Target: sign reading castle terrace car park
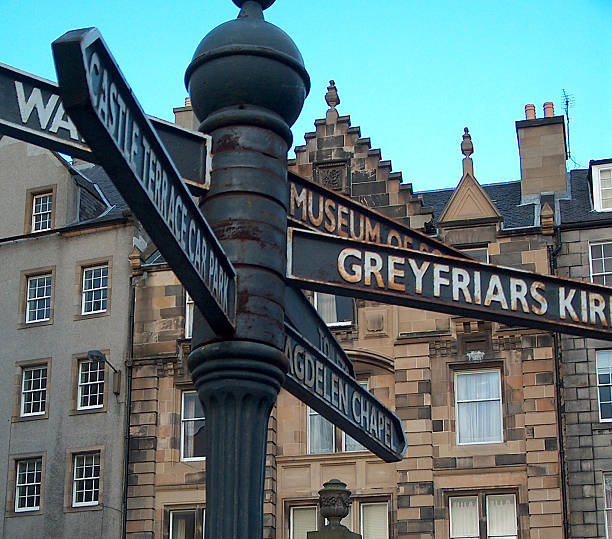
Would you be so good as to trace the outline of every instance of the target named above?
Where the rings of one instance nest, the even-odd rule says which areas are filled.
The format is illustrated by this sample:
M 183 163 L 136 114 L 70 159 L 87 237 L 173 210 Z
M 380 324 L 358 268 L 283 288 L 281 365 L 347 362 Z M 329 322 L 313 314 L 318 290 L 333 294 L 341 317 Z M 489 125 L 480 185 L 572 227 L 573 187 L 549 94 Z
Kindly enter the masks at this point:
M 303 230 L 289 229 L 287 276 L 295 284 L 304 288 L 341 295 L 347 295 L 387 303 L 483 319 L 612 341 L 612 289 L 603 286 L 460 259 L 348 240 Z
M 401 461 L 406 447 L 406 442 L 401 421 L 353 378 L 328 359 L 289 325 L 285 323 L 286 335 L 285 354 L 290 366 L 283 386 L 291 393 L 387 462 Z
M 206 221 L 195 204 L 166 151 L 132 93 L 97 30 L 86 29 L 69 32 L 53 43 L 53 52 L 62 96 L 66 110 L 94 152 L 101 164 L 160 251 L 187 290 L 213 330 L 220 334 L 231 334 L 234 328 L 235 314 L 235 271 Z
M 92 162 L 96 163 L 96 156 L 86 144 L 70 117 L 67 115 L 59 95 L 58 84 L 0 63 L 0 133 L 21 140 Z M 179 171 L 183 180 L 191 184 L 196 183 L 205 188 L 210 184 L 210 136 L 186 129 L 149 115 L 150 121 Z

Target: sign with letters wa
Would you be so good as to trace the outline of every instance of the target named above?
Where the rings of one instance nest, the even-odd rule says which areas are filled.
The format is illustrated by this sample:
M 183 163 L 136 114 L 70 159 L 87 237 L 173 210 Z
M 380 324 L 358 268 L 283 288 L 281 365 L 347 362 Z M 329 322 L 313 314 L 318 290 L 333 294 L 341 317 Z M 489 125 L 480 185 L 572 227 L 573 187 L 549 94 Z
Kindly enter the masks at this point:
M 132 93 L 98 31 L 90 28 L 68 32 L 53 43 L 53 53 L 64 107 L 103 167 L 177 276 L 185 287 L 214 331 L 221 334 L 232 334 L 235 321 L 235 272 L 224 251 L 187 190 L 165 148 Z

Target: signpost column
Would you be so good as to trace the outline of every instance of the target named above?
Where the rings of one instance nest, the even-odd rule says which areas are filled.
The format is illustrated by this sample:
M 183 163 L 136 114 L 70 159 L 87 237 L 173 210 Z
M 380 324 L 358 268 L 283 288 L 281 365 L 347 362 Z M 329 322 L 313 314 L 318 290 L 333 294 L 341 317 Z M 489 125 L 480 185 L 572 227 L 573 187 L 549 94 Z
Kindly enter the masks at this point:
M 201 123 L 200 130 L 213 136 L 213 155 L 210 192 L 201 200 L 200 207 L 237 273 L 236 330 L 232 337 L 219 337 L 208 327 L 206 312 L 195 312 L 190 370 L 206 415 L 206 539 L 262 537 L 263 487 L 268 419 L 287 370 L 287 363 L 284 353 L 284 315 L 286 258 L 287 184 L 286 154 L 291 141 L 290 125 L 296 120 L 309 88 L 309 80 L 299 52 L 289 37 L 278 28 L 264 21 L 262 10 L 270 6 L 274 0 L 233 0 L 241 9 L 239 17 L 212 30 L 199 45 L 185 77 L 194 110 Z

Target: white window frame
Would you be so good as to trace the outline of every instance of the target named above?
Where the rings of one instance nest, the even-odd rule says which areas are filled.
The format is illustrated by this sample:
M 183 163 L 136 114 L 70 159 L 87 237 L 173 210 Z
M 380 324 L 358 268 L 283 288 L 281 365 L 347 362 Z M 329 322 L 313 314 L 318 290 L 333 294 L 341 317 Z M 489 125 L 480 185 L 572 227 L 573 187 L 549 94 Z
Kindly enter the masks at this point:
M 449 516 L 449 535 L 450 539 L 458 539 L 465 538 L 472 539 L 473 536 L 451 536 L 453 527 L 452 523 L 453 519 L 452 503 L 451 500 L 461 498 L 471 498 L 476 500 L 476 522 L 478 534 L 474 539 L 481 539 L 480 524 L 481 512 L 484 512 L 486 529 L 485 534 L 485 538 L 494 537 L 500 537 L 511 539 L 519 538 L 519 527 L 518 516 L 517 497 L 515 493 L 509 492 L 498 492 L 493 491 L 489 492 L 484 492 L 477 494 L 460 494 L 449 496 L 448 500 Z M 489 502 L 490 498 L 496 496 L 512 496 L 514 500 L 514 521 L 516 533 L 514 535 L 496 536 L 491 536 L 489 533 L 490 524 L 489 517 Z
M 194 309 L 194 301 L 186 290 L 185 295 L 186 296 L 185 303 L 185 329 L 184 327 L 185 334 L 185 338 L 188 339 L 192 338 L 193 323 Z
M 183 391 L 181 395 L 181 423 L 180 430 L 181 428 L 180 441 L 180 460 L 189 462 L 190 461 L 203 461 L 207 458 L 204 456 L 186 457 L 184 456 L 185 440 L 185 425 L 187 422 L 206 421 L 205 416 L 199 417 L 189 418 L 185 418 L 185 396 L 191 394 L 195 394 L 197 399 L 197 392 L 193 390 L 188 391 Z
M 602 418 L 602 404 L 600 396 L 600 387 L 604 387 L 608 386 L 612 392 L 612 366 L 604 368 L 600 368 L 600 357 L 604 354 L 608 355 L 612 357 L 612 350 L 597 350 L 596 353 L 596 366 L 597 388 L 598 403 L 599 421 L 602 422 L 612 422 L 612 417 L 608 418 Z M 601 369 L 603 374 L 608 374 L 610 377 L 610 383 L 606 384 L 600 384 L 599 377 Z
M 22 379 L 20 401 L 20 417 L 29 417 L 45 415 L 46 411 L 48 372 L 48 366 L 46 364 L 29 367 L 22 367 Z M 38 379 L 41 383 L 39 389 L 26 388 L 26 372 L 43 371 L 44 369 L 44 376 L 39 376 Z M 40 392 L 42 398 L 35 402 L 40 402 L 41 410 L 34 412 L 28 412 L 25 410 L 26 406 L 26 402 L 31 405 L 34 401 L 27 401 L 27 397 L 31 395 L 32 399 L 34 395 Z M 44 379 L 44 387 L 42 387 L 42 382 Z
M 53 192 L 46 192 L 33 195 L 32 200 L 32 209 L 31 232 L 39 232 L 51 230 L 53 217 Z M 47 198 L 48 199 L 49 207 L 43 211 L 36 212 L 36 207 L 37 201 Z M 41 218 L 39 222 L 43 220 L 48 220 L 48 227 L 36 229 L 37 218 Z
M 369 539 L 363 536 L 364 530 L 364 507 L 378 505 L 380 506 L 385 505 L 385 526 L 384 528 L 386 539 L 389 539 L 389 505 L 387 501 L 382 502 L 361 502 L 359 510 L 360 512 L 359 516 L 360 530 L 363 539 Z
M 601 172 L 605 170 L 610 170 L 612 174 L 612 163 L 608 163 L 610 164 L 593 165 L 591 169 L 592 178 L 593 184 L 593 189 L 594 209 L 599 212 L 605 212 L 612 211 L 612 207 L 608 208 L 603 208 L 602 190 L 601 183 Z
M 40 510 L 42 493 L 42 457 L 35 457 L 31 458 L 21 459 L 15 462 L 15 489 L 14 512 L 27 512 Z M 38 496 L 38 505 L 26 505 L 20 508 L 19 503 L 21 498 L 20 493 L 20 489 L 26 489 L 25 500 L 33 496 L 35 500 Z M 20 469 L 22 465 L 27 465 L 31 463 L 34 463 L 34 471 L 26 471 L 26 482 L 20 483 Z M 34 481 L 29 481 L 27 477 L 31 473 L 35 473 Z M 30 488 L 34 488 L 34 494 L 30 496 L 27 492 Z
M 96 266 L 84 267 L 82 271 L 82 282 L 81 305 L 81 314 L 86 315 L 97 314 L 106 312 L 108 308 L 108 294 L 109 288 L 108 284 L 109 278 L 109 264 L 102 264 Z M 102 275 L 92 278 L 102 280 L 106 277 L 106 285 L 88 288 L 86 288 L 87 276 L 89 272 L 94 272 L 98 270 L 102 271 L 106 268 L 106 276 Z M 87 310 L 87 304 L 91 302 L 92 308 L 95 301 L 100 301 L 104 308 Z M 88 300 L 88 296 L 91 295 L 95 296 L 96 292 L 101 292 L 102 296 L 100 299 L 96 299 Z
M 295 510 L 301 510 L 306 509 L 315 510 L 315 522 L 316 526 L 315 530 L 319 529 L 318 528 L 319 509 L 317 505 L 298 505 L 296 506 L 291 506 L 289 511 L 290 515 L 289 522 L 289 538 L 294 539 L 294 514 Z
M 457 445 L 473 445 L 492 444 L 503 443 L 503 398 L 501 384 L 501 370 L 497 368 L 491 368 L 493 369 L 468 370 L 456 371 L 454 377 L 454 387 L 456 438 Z M 473 374 L 495 372 L 498 374 L 499 392 L 499 398 L 493 398 L 481 399 L 477 401 L 473 400 L 461 402 L 485 402 L 497 400 L 499 401 L 500 426 L 499 439 L 487 441 L 467 442 L 460 442 L 459 432 L 460 433 L 459 409 L 458 390 L 458 379 L 460 376 Z
M 320 454 L 322 455 L 334 453 L 336 452 L 336 438 L 335 425 L 325 418 L 320 414 L 308 406 L 307 407 L 307 422 L 306 420 L 307 428 L 307 454 Z M 328 452 L 323 452 L 313 453 L 311 446 L 311 436 L 310 417 L 313 416 L 318 416 L 329 423 L 332 429 L 332 449 Z
M 173 530 L 174 518 L 175 514 L 180 513 L 192 513 L 194 518 L 194 538 L 196 529 L 197 531 L 198 510 L 197 508 L 193 508 L 189 508 L 179 509 L 174 509 L 169 511 L 170 515 L 169 522 L 169 526 L 168 539 L 183 539 L 181 538 L 175 538 L 173 534 Z M 202 537 L 204 538 L 204 519 L 202 524 Z M 202 509 L 202 518 L 205 519 L 204 514 L 206 512 Z
M 595 273 L 593 263 L 592 247 L 603 246 L 608 245 L 612 245 L 612 241 L 598 241 L 596 242 L 590 242 L 588 246 L 589 252 L 589 264 L 590 278 L 591 282 L 595 282 L 593 277 L 603 276 L 605 283 L 606 277 L 610 277 L 612 282 L 612 272 L 606 272 L 604 271 Z M 603 264 L 605 265 L 605 260 L 607 259 L 604 255 L 601 259 Z M 603 249 L 602 252 L 603 255 Z
M 100 504 L 101 480 L 101 453 L 99 451 L 95 452 L 78 453 L 74 454 L 72 463 L 73 467 L 72 496 L 72 507 L 83 507 L 96 506 Z M 97 481 L 97 488 L 83 489 L 82 492 L 88 492 L 97 493 L 97 499 L 88 501 L 77 502 L 77 492 L 79 492 L 78 486 L 88 481 Z M 77 477 L 77 472 L 80 467 L 87 469 L 91 468 L 94 473 L 96 465 L 98 469 L 98 474 L 93 473 L 87 476 Z M 88 457 L 93 457 L 93 461 L 90 466 L 84 461 Z M 78 464 L 80 459 L 84 459 L 82 465 Z
M 348 327 L 354 324 L 354 320 L 347 321 L 325 322 L 327 326 L 331 328 L 340 327 Z M 319 293 L 320 292 L 314 292 L 313 304 L 315 308 L 318 312 Z M 330 294 L 326 294 L 324 295 L 333 297 L 335 302 L 337 296 Z M 353 316 L 354 318 L 354 311 Z
M 106 381 L 106 368 L 105 361 L 103 360 L 85 358 L 78 361 L 77 398 L 77 410 L 89 410 L 103 408 L 105 399 Z M 91 399 L 92 393 L 85 395 L 83 391 L 86 388 L 101 384 L 101 391 L 97 391 L 97 395 L 101 397 L 102 402 L 93 405 L 89 404 L 85 405 L 82 404 L 82 398 L 86 396 L 89 399 Z M 101 373 L 101 381 L 99 375 L 96 381 L 89 380 L 83 383 L 83 369 L 84 365 L 95 366 L 93 365 L 102 366 L 94 371 L 90 368 L 88 372 L 89 376 L 93 372 Z
M 26 286 L 26 304 L 25 323 L 36 323 L 48 321 L 51 319 L 51 303 L 53 284 L 53 277 L 52 273 L 44 273 L 46 274 L 34 275 L 27 277 Z M 43 308 L 43 313 L 48 311 L 48 315 L 38 318 L 36 313 L 39 311 L 38 304 L 41 300 L 46 303 Z M 30 296 L 31 289 L 30 284 L 36 280 L 37 284 L 33 290 L 38 294 L 38 290 L 43 290 L 43 295 L 40 296 L 36 295 Z M 30 317 L 30 307 L 31 303 L 35 306 L 34 313 L 36 317 Z M 45 278 L 45 282 L 42 287 L 38 286 L 38 281 L 44 280 Z M 48 278 L 48 285 L 46 281 Z

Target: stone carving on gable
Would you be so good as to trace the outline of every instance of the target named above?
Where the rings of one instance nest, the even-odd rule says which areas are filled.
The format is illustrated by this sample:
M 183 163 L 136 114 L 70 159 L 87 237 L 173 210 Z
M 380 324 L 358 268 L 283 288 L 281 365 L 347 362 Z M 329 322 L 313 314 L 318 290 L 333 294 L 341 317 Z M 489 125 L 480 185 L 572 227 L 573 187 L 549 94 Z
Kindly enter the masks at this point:
M 348 174 L 348 164 L 344 161 L 336 162 L 322 163 L 315 164 L 314 171 L 314 180 L 325 187 L 337 191 L 346 192 L 348 188 L 347 182 Z

